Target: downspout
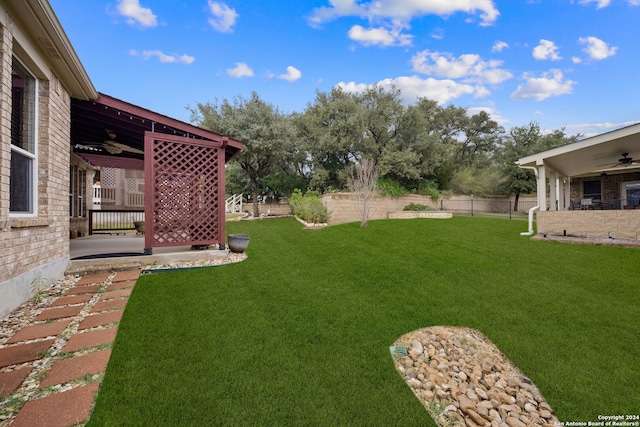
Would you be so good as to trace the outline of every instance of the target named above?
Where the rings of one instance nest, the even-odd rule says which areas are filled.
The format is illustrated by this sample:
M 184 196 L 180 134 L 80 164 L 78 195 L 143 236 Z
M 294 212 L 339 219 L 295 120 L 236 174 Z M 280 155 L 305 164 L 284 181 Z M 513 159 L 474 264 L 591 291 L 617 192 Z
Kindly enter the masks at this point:
M 533 207 L 529 209 L 528 218 L 528 230 L 529 231 L 520 233 L 521 236 L 529 236 L 533 235 L 533 215 L 535 210 L 539 209 L 539 205 Z M 533 170 L 537 181 L 539 177 L 537 168 L 530 166 L 522 166 L 520 165 L 518 166 L 524 169 L 529 169 Z

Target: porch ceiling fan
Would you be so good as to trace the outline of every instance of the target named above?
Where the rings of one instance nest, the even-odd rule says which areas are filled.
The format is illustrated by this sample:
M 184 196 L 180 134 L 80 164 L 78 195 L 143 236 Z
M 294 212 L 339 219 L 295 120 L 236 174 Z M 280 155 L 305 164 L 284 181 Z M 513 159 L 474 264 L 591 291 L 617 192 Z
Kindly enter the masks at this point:
M 616 162 L 607 164 L 599 165 L 596 167 L 614 168 L 631 166 L 632 165 L 636 165 L 640 164 L 640 161 L 634 160 L 633 158 L 629 157 L 629 153 L 621 153 L 622 157 Z
M 84 147 L 88 147 L 94 149 L 101 149 L 106 151 L 111 154 L 119 154 L 124 151 L 137 154 L 144 154 L 144 151 L 131 147 L 125 144 L 119 142 L 115 140 L 117 136 L 116 133 L 106 128 L 105 130 L 107 134 L 108 138 L 102 142 L 89 142 L 78 144 Z

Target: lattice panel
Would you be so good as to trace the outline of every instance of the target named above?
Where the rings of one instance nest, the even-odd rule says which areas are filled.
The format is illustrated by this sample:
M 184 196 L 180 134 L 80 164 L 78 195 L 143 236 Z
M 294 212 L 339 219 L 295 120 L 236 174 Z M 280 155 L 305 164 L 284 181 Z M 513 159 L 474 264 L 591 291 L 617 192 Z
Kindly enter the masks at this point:
M 102 186 L 115 188 L 117 185 L 117 169 L 113 168 L 105 168 L 107 167 L 101 169 L 100 174 L 101 184 Z
M 213 146 L 192 145 L 182 142 L 160 140 L 156 139 L 153 144 L 153 190 L 152 209 L 154 216 L 152 228 L 147 228 L 147 233 L 152 232 L 153 246 L 195 245 L 225 242 L 220 230 L 220 214 L 224 207 L 220 205 L 219 172 L 220 155 L 224 155 L 223 151 Z

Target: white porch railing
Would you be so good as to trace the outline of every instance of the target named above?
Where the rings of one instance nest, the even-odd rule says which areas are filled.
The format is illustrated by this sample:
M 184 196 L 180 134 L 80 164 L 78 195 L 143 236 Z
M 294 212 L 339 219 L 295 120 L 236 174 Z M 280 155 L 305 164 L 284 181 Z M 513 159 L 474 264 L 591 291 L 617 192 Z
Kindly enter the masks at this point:
M 237 213 L 242 212 L 243 204 L 242 198 L 243 194 L 234 194 L 225 200 L 225 213 Z

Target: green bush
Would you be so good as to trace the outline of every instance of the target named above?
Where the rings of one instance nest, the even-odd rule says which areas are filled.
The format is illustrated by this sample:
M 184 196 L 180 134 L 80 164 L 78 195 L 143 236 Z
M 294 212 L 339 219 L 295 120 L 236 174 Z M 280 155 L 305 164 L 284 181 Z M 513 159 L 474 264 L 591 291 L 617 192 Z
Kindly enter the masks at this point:
M 412 203 L 408 205 L 407 205 L 402 209 L 405 211 L 426 211 L 435 210 L 435 209 L 429 206 L 421 204 Z
M 409 193 L 401 184 L 396 181 L 389 179 L 382 179 L 378 181 L 378 188 L 381 196 L 400 197 Z
M 440 196 L 440 192 L 438 189 L 438 182 L 431 180 L 424 180 L 419 183 L 418 189 L 418 194 L 425 195 L 431 197 L 433 201 L 438 201 Z
M 304 195 L 300 189 L 295 189 L 290 198 L 289 203 L 293 208 L 294 214 L 304 221 L 311 223 L 326 223 L 328 220 L 328 213 L 326 208 L 320 199 L 317 191 L 307 191 Z

